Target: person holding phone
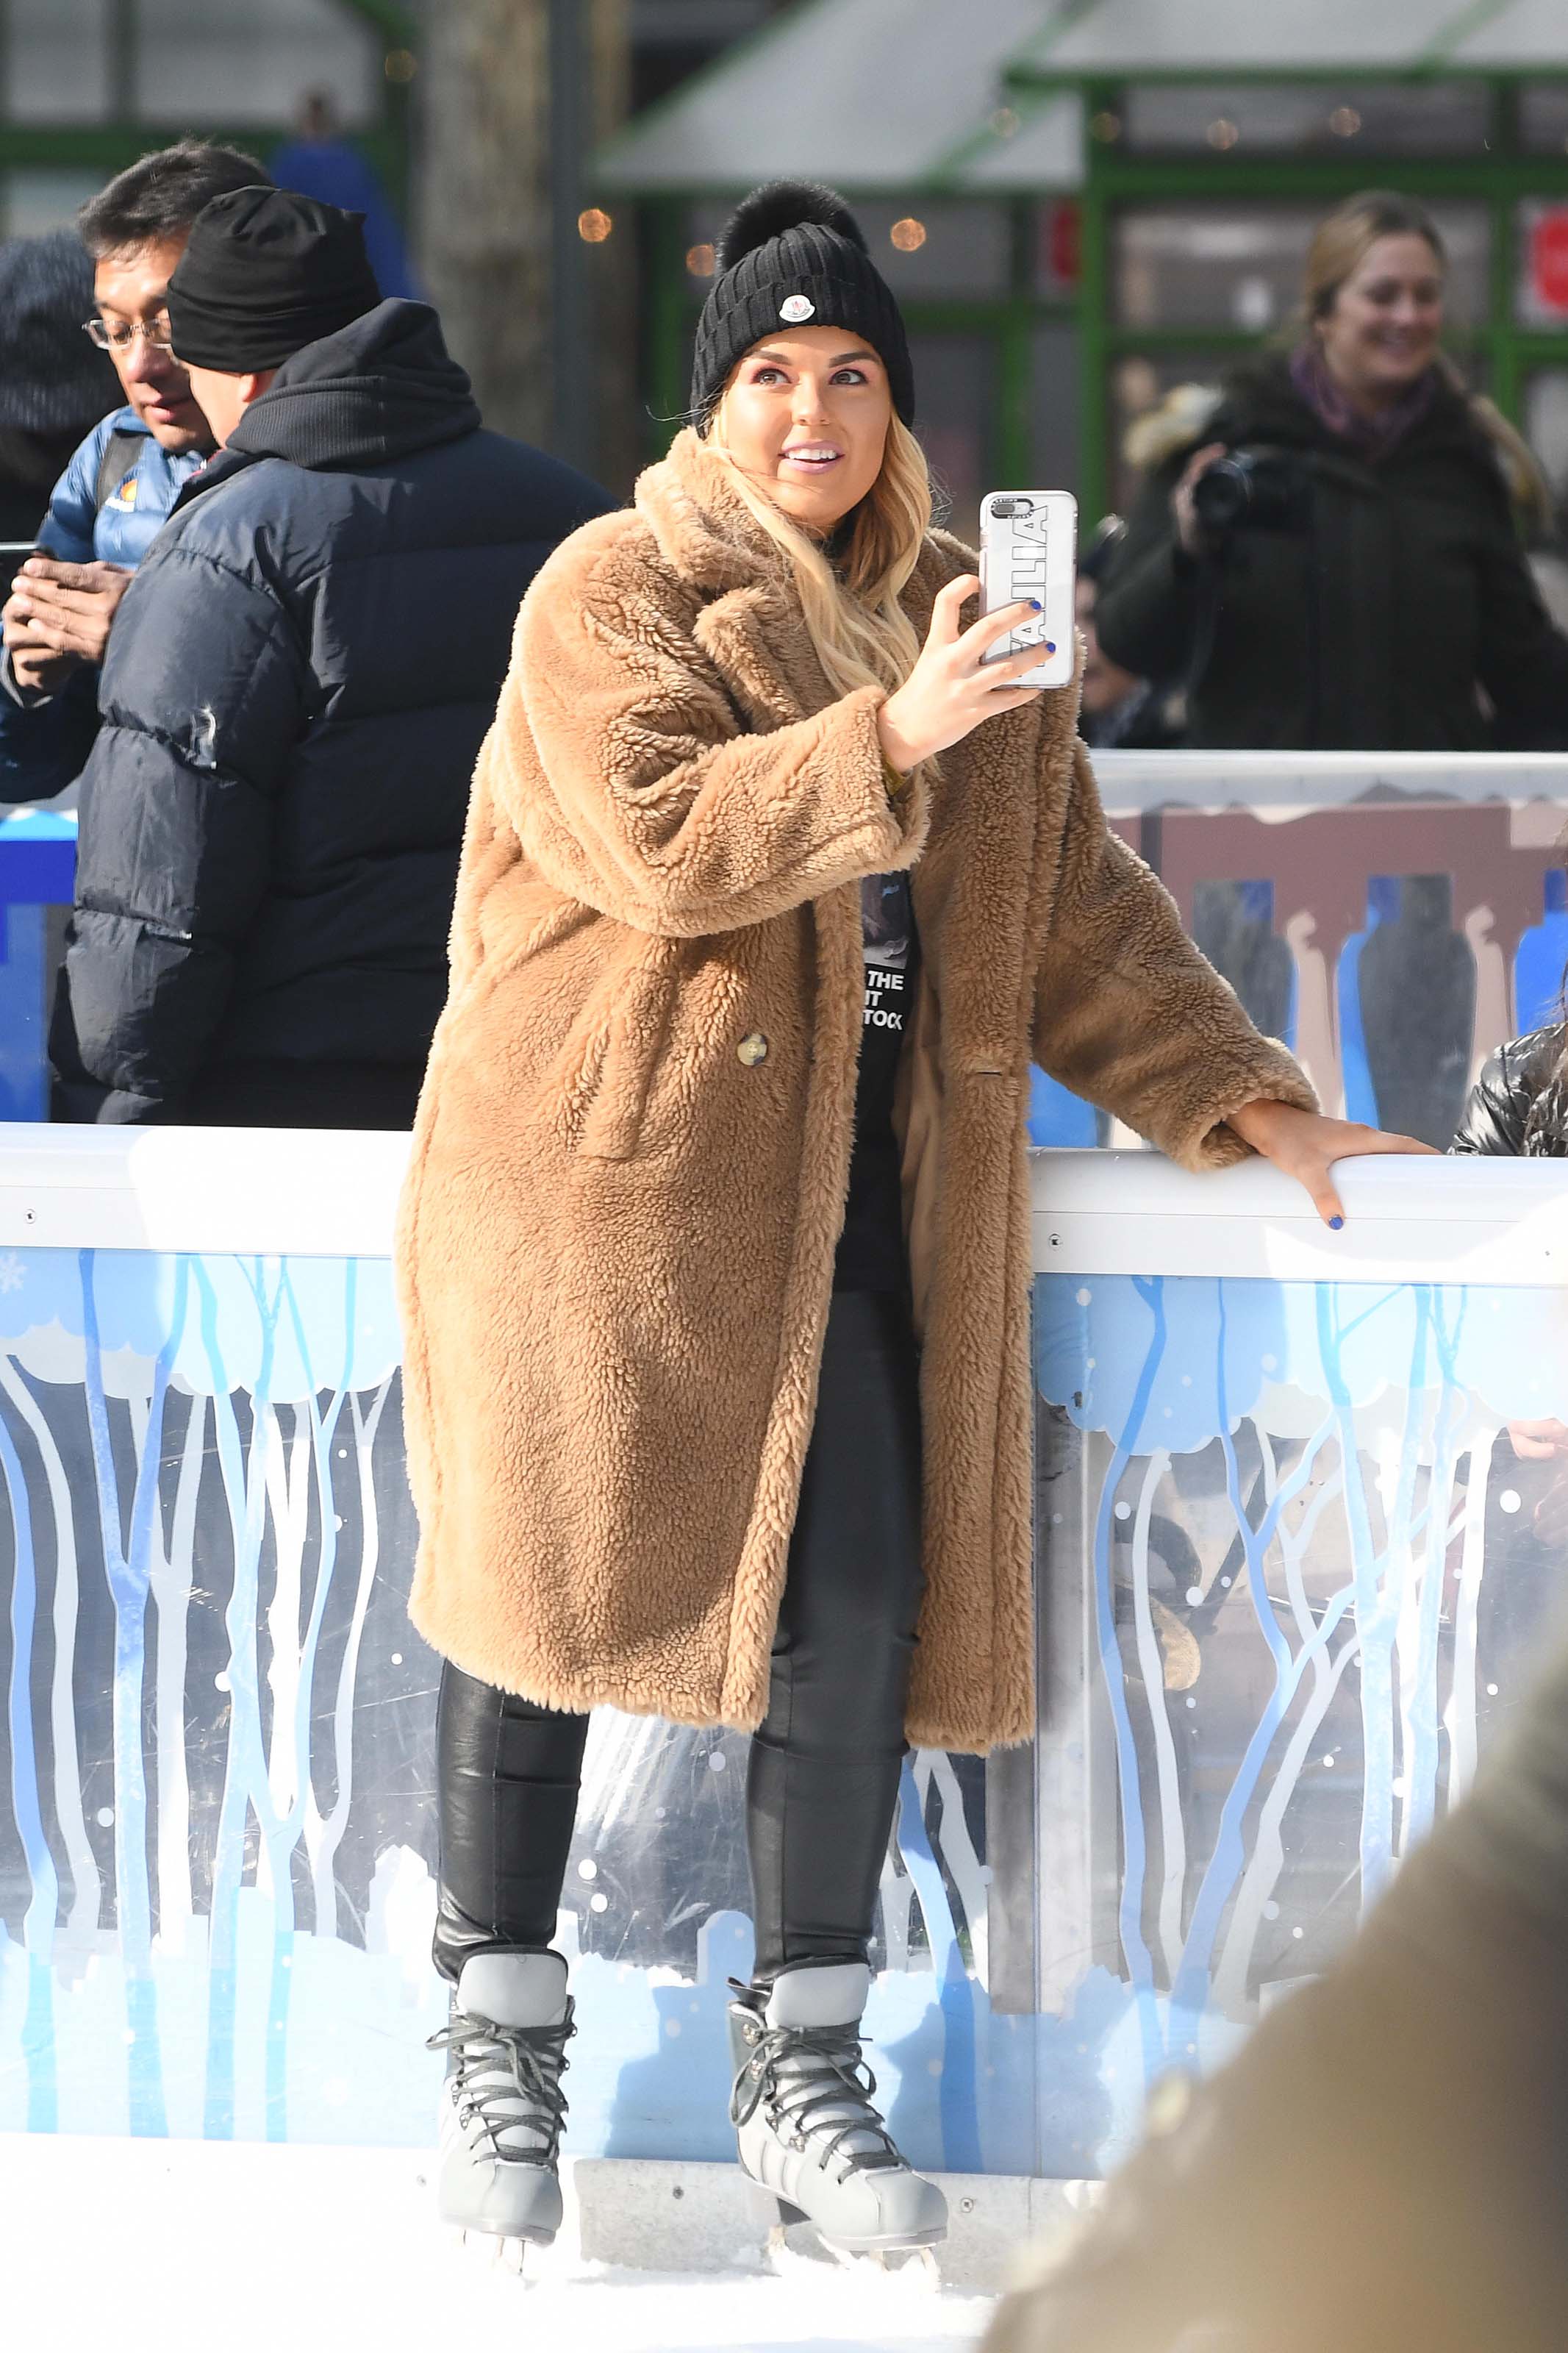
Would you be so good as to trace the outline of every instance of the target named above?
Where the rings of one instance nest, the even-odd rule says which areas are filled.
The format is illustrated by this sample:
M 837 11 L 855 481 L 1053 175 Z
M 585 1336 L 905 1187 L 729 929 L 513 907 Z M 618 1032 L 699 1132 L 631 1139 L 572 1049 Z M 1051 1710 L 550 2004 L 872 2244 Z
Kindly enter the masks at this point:
M 0 612 L 0 799 L 37 800 L 58 794 L 79 777 L 98 735 L 98 677 L 124 592 L 182 491 L 212 456 L 215 439 L 169 343 L 166 289 L 198 214 L 216 195 L 270 181 L 257 159 L 229 147 L 190 138 L 141 157 L 100 191 L 79 214 L 77 252 L 85 288 L 68 328 L 85 364 L 91 357 L 103 386 L 100 419 L 70 454 L 53 489 L 34 541 L 0 551 L 11 586 Z M 111 406 L 117 379 L 123 405 Z
M 509 679 L 476 775 L 452 936 L 453 977 L 423 1092 L 398 1235 L 410 1467 L 423 1528 L 411 1613 L 445 1661 L 437 1732 L 441 1859 L 435 1960 L 453 1986 L 440 2196 L 447 2219 L 508 2238 L 552 2236 L 571 1997 L 554 1937 L 590 1707 L 752 1730 L 747 1795 L 756 1964 L 731 2012 L 738 2154 L 770 2220 L 806 2215 L 841 2249 L 928 2246 L 945 2228 L 942 2197 L 909 2168 L 877 2110 L 859 2041 L 876 1902 L 907 1740 L 980 1751 L 1034 1732 L 1026 1125 L 1031 1059 L 1197 1169 L 1266 1152 L 1338 1223 L 1331 1162 L 1401 1142 L 1322 1117 L 1289 1054 L 1260 1036 L 1188 939 L 1163 887 L 1106 826 L 1076 730 L 1077 690 L 1021 687 L 1039 646 L 981 665 L 1028 607 L 965 617 L 980 586 L 970 551 L 933 529 L 910 354 L 898 305 L 839 197 L 784 183 L 748 198 L 729 227 L 697 335 L 690 422 L 624 511 L 587 524 L 550 558 L 521 606 Z

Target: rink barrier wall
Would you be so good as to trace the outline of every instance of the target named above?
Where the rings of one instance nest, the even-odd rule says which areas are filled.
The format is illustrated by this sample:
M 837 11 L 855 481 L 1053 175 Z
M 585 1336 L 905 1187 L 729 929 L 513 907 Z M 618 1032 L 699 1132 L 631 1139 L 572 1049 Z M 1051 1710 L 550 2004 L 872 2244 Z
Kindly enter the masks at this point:
M 1562 1581 L 1557 1471 L 1513 1453 L 1510 1423 L 1568 1416 L 1563 1164 L 1368 1159 L 1342 1167 L 1347 1226 L 1331 1235 L 1294 1187 L 1261 1163 L 1197 1179 L 1143 1152 L 1037 1154 L 1033 1169 L 1040 1736 L 984 1762 L 930 1751 L 910 1757 L 881 1894 L 870 2031 L 892 2125 L 916 2161 L 944 2173 L 1066 2181 L 1094 2175 L 1131 2143 L 1151 2082 L 1222 2058 L 1264 2006 L 1337 1951 L 1409 1847 L 1463 1791 L 1538 1649 Z M 434 1899 L 434 1661 L 403 1612 L 416 1534 L 404 1471 L 391 1240 L 405 1137 L 14 1126 L 0 1132 L 0 2129 L 424 2146 L 439 2064 L 422 2046 L 444 2008 L 426 1955 Z M 725 1980 L 751 1964 L 741 1825 L 745 1739 L 597 1715 L 559 1939 L 573 1956 L 583 2033 L 573 2052 L 571 2147 L 581 2157 L 690 2166 L 726 2156 Z

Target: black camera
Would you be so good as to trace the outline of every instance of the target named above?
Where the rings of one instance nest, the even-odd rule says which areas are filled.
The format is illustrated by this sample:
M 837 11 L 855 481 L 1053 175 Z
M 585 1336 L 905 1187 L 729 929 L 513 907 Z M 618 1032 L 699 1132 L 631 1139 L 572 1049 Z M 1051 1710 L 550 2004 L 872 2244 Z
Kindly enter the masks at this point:
M 1301 527 L 1308 485 L 1299 467 L 1279 452 L 1244 449 L 1227 453 L 1206 469 L 1192 486 L 1193 511 L 1202 530 L 1211 541 L 1222 541 L 1240 527 L 1284 530 Z

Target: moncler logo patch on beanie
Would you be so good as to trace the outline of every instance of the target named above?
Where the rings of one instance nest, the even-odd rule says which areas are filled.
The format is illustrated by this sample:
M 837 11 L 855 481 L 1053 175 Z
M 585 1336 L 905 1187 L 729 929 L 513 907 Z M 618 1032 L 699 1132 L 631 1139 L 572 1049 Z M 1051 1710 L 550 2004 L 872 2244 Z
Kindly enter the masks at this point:
M 816 322 L 857 333 L 875 350 L 887 370 L 894 408 L 906 425 L 913 422 L 913 375 L 905 329 L 895 296 L 872 261 L 860 227 L 841 197 L 816 184 L 781 181 L 761 187 L 742 203 L 720 239 L 716 255 L 717 273 L 698 324 L 690 407 L 703 426 L 738 360 L 778 326 Z

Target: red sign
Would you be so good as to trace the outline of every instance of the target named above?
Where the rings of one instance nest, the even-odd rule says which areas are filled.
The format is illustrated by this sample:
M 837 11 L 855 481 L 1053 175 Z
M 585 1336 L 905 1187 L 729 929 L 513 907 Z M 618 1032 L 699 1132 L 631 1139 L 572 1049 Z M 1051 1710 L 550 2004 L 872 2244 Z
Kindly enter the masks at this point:
M 1072 199 L 1059 200 L 1050 207 L 1047 216 L 1047 263 L 1051 277 L 1064 286 L 1076 287 L 1079 279 L 1081 265 L 1081 213 L 1079 206 Z
M 1537 301 L 1545 309 L 1568 316 L 1568 207 L 1559 207 L 1542 212 L 1531 227 L 1530 244 L 1530 268 L 1531 287 Z

